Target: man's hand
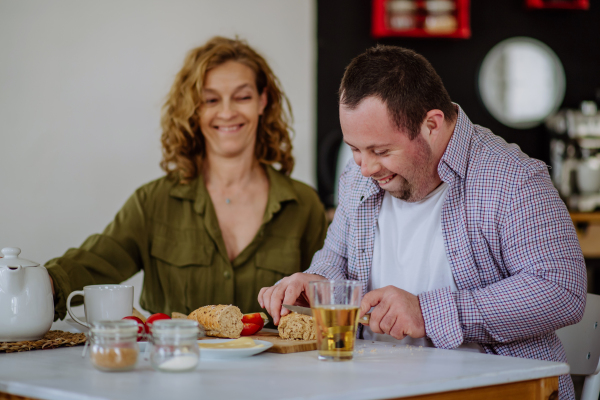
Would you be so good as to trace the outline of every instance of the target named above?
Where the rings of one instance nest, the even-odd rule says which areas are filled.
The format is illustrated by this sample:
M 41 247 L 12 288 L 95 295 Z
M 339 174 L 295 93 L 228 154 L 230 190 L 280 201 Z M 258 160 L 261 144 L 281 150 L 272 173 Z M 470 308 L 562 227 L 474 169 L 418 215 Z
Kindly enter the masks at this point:
M 420 338 L 425 336 L 425 326 L 418 297 L 408 292 L 393 286 L 388 286 L 383 288 L 371 291 L 364 296 L 361 303 L 360 312 L 360 318 L 364 315 L 373 307 L 375 307 L 371 313 L 369 325 L 370 329 L 375 333 L 383 333 L 388 334 L 400 340 L 407 336 L 414 338 Z
M 260 290 L 258 297 L 258 301 L 261 307 L 266 309 L 273 318 L 274 325 L 278 325 L 281 317 L 289 313 L 289 310 L 282 308 L 282 304 L 306 306 L 310 306 L 308 299 L 308 283 L 312 281 L 323 280 L 327 280 L 323 276 L 312 274 L 300 273 L 296 273 L 288 277 L 282 279 L 277 285 L 270 287 L 265 287 Z

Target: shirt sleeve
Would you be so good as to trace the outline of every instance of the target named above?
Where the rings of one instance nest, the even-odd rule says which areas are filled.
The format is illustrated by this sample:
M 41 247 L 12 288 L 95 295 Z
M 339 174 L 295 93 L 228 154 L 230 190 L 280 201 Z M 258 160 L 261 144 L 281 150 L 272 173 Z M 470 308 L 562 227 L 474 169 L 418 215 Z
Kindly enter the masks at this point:
M 582 318 L 586 300 L 587 278 L 585 264 L 573 223 L 565 206 L 551 182 L 547 171 L 541 169 L 526 178 L 517 188 L 497 228 L 501 243 L 502 261 L 508 274 L 506 278 L 482 288 L 452 292 L 447 288 L 419 294 L 427 334 L 436 346 L 442 348 L 455 348 L 463 342 L 476 342 L 486 344 L 507 343 L 549 333 L 565 326 L 576 323 Z
M 351 179 L 351 163 L 349 162 L 341 176 L 338 188 L 339 198 L 339 203 L 332 222 L 328 229 L 323 248 L 315 254 L 309 269 L 304 272 L 323 276 L 328 279 L 347 279 L 348 275 L 347 271 L 348 263 L 347 259 L 348 221 L 349 216 L 348 197 L 351 190 L 349 182 Z
M 137 191 L 128 200 L 102 234 L 96 234 L 87 238 L 79 248 L 71 248 L 61 257 L 50 260 L 45 265 L 53 281 L 55 292 L 55 320 L 62 319 L 66 316 L 66 300 L 71 291 L 80 290 L 86 285 L 121 282 L 132 276 L 142 268 L 142 254 L 147 251 L 147 246 L 146 222 L 143 205 L 144 195 L 141 191 Z M 73 305 L 79 304 L 73 300 Z

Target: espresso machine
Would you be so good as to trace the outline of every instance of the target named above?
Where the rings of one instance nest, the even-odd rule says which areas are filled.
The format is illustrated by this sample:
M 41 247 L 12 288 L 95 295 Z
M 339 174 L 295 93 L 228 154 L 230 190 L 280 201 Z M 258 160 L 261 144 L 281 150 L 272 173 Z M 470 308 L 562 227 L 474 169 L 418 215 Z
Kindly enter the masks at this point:
M 594 101 L 583 101 L 579 110 L 571 109 L 564 109 L 547 118 L 546 126 L 551 134 L 550 150 L 551 174 L 554 183 L 560 194 L 571 211 L 588 212 L 600 209 L 600 113 Z

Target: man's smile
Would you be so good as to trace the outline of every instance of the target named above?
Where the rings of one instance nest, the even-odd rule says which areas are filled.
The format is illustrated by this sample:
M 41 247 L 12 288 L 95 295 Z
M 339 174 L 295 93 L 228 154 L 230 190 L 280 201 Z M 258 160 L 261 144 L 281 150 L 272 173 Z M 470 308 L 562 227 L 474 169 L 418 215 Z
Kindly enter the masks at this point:
M 393 174 L 380 178 L 372 178 L 377 181 L 380 186 L 386 185 L 389 182 L 398 174 Z

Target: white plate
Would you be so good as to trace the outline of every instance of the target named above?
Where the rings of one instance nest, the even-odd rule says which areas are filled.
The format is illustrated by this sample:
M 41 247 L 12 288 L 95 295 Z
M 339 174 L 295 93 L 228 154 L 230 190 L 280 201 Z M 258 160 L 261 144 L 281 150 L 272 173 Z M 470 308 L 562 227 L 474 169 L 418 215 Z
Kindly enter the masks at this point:
M 248 357 L 265 351 L 272 347 L 273 343 L 266 341 L 253 339 L 258 344 L 262 344 L 263 347 L 248 348 L 242 349 L 220 349 L 200 348 L 200 359 L 224 359 Z M 235 340 L 233 339 L 209 339 L 205 340 L 198 340 L 198 343 L 221 343 Z M 149 342 L 145 341 L 138 342 L 140 352 L 144 353 L 148 350 L 149 352 Z
M 253 340 L 258 344 L 264 347 L 260 347 L 237 349 L 222 349 L 200 348 L 200 359 L 228 359 L 248 357 L 265 351 L 274 345 L 268 341 L 258 340 Z M 198 343 L 221 343 L 235 340 L 233 339 L 211 339 L 207 340 L 199 340 Z

